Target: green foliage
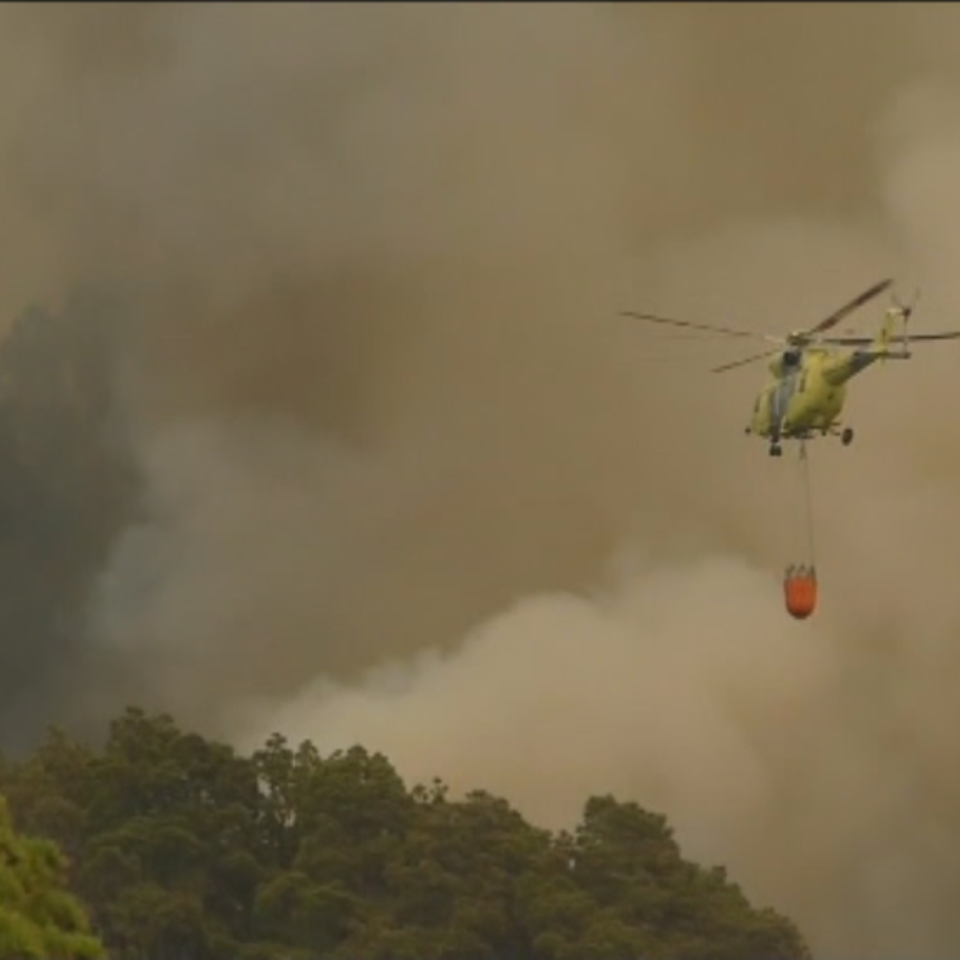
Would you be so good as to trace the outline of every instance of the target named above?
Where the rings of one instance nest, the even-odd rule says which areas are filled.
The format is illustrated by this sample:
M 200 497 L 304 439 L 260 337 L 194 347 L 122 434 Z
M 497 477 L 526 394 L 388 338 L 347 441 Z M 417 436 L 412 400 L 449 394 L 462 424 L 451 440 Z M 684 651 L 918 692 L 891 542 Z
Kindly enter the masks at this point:
M 56 846 L 48 840 L 20 837 L 12 830 L 6 801 L 0 796 L 0 960 L 26 960 L 31 957 L 46 960 L 91 960 L 105 956 L 101 944 L 91 935 L 87 919 L 79 903 L 68 890 L 64 881 L 65 864 Z
M 531 826 L 505 800 L 477 791 L 454 803 L 441 782 L 408 790 L 387 759 L 357 747 L 322 758 L 309 742 L 294 748 L 276 734 L 249 758 L 176 727 L 171 718 L 131 709 L 113 723 L 102 751 L 87 751 L 55 730 L 32 758 L 0 767 L 0 785 L 7 793 L 19 827 L 54 840 L 71 853 L 71 881 L 114 960 L 235 960 L 357 960 L 628 960 L 797 960 L 810 956 L 800 934 L 789 921 L 770 910 L 755 910 L 719 867 L 709 871 L 684 859 L 665 818 L 608 796 L 590 798 L 575 832 L 554 834 Z M 34 935 L 8 926 L 26 945 Z

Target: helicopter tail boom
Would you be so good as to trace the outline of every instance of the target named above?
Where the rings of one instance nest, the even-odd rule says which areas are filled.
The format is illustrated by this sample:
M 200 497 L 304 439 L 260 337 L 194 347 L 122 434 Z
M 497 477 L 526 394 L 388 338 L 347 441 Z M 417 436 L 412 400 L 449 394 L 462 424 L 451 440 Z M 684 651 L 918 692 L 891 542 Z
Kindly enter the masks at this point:
M 887 311 L 880 329 L 873 340 L 863 339 L 851 352 L 838 356 L 827 364 L 824 370 L 824 376 L 831 385 L 838 386 L 864 370 L 878 362 L 883 363 L 887 360 L 901 360 L 910 358 L 906 333 L 895 337 L 893 331 L 898 321 L 902 322 L 906 328 L 907 312 L 899 307 L 891 307 Z M 891 351 L 891 343 L 898 341 L 903 344 L 902 349 L 895 352 Z

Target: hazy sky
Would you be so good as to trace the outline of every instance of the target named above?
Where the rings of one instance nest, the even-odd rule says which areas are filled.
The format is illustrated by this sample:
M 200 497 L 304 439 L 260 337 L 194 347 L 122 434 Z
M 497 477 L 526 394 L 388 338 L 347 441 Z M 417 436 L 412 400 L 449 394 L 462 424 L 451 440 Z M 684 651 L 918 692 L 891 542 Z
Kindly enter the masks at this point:
M 805 547 L 797 466 L 742 434 L 764 367 L 714 377 L 707 368 L 739 355 L 741 343 L 669 339 L 616 318 L 627 307 L 778 332 L 813 323 L 884 275 L 923 289 L 915 326 L 960 327 L 960 15 L 951 5 L 131 5 L 9 5 L 0 9 L 0 184 L 3 317 L 39 296 L 54 302 L 82 279 L 121 285 L 134 296 L 117 388 L 147 486 L 147 521 L 119 537 L 89 608 L 94 643 L 128 660 L 131 687 L 79 677 L 76 709 L 114 708 L 135 691 L 189 723 L 248 747 L 276 728 L 328 750 L 357 741 L 387 752 L 405 776 L 500 791 L 536 822 L 569 825 L 589 793 L 612 791 L 669 814 L 690 857 L 726 864 L 751 897 L 796 917 L 821 957 L 951 957 L 960 934 L 960 775 L 957 770 L 960 570 L 958 347 L 917 348 L 915 362 L 871 369 L 849 394 L 854 446 L 822 441 L 812 449 L 822 609 L 805 625 L 784 615 L 778 577 Z M 886 305 L 881 301 L 855 319 L 867 331 Z

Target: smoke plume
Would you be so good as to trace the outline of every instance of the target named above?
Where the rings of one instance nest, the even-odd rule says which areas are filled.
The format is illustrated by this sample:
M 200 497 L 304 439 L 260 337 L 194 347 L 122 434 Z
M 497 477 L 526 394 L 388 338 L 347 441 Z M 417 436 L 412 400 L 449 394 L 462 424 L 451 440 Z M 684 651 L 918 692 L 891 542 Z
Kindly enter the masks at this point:
M 778 579 L 786 561 L 811 559 L 798 468 L 742 434 L 762 369 L 716 377 L 705 370 L 737 355 L 737 341 L 671 339 L 616 317 L 630 307 L 778 333 L 812 324 L 882 275 L 921 286 L 917 325 L 955 326 L 960 240 L 958 18 L 950 7 L 882 5 L 274 5 L 7 7 L 1 13 L 2 316 L 38 297 L 55 302 L 84 281 L 122 292 L 126 308 L 114 386 L 128 441 L 144 477 L 142 517 L 122 530 L 89 598 L 89 637 L 70 702 L 78 722 L 137 698 L 247 746 L 276 728 L 329 749 L 358 741 L 388 752 L 404 775 L 499 790 L 540 823 L 568 826 L 587 794 L 611 790 L 668 813 L 689 856 L 726 864 L 751 896 L 795 916 L 821 956 L 949 956 L 960 934 L 953 895 L 960 878 L 960 782 L 953 770 L 960 710 L 949 686 L 957 671 L 960 407 L 952 347 L 917 348 L 915 362 L 874 369 L 852 387 L 847 414 L 859 435 L 850 449 L 819 441 L 811 450 L 821 611 L 802 626 L 783 614 Z

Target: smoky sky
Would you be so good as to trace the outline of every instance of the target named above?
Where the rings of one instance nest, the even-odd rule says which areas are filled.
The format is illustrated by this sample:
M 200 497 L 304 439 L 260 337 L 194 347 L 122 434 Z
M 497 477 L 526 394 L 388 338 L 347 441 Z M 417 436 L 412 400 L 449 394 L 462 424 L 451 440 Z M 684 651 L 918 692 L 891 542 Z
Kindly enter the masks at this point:
M 22 683 L 38 724 L 52 696 L 77 725 L 135 700 L 173 711 L 181 722 L 249 746 L 276 728 L 329 749 L 358 741 L 388 752 L 404 776 L 499 790 L 538 823 L 568 826 L 588 794 L 610 790 L 668 813 L 689 856 L 726 864 L 752 897 L 795 916 L 820 956 L 949 956 L 960 934 L 953 895 L 960 880 L 956 700 L 960 458 L 954 348 L 918 348 L 913 362 L 874 368 L 852 387 L 846 416 L 858 432 L 852 448 L 819 441 L 811 452 L 822 609 L 803 626 L 783 615 L 779 579 L 784 563 L 809 556 L 796 461 L 774 461 L 743 431 L 763 367 L 715 377 L 707 368 L 740 355 L 737 341 L 669 339 L 617 317 L 627 307 L 780 333 L 815 322 L 880 277 L 894 276 L 905 295 L 920 285 L 916 327 L 959 327 L 960 22 L 952 7 L 921 4 L 7 5 L 0 13 L 1 312 L 8 325 L 28 302 L 62 303 L 80 283 L 114 292 L 124 305 L 109 342 L 111 413 L 141 479 L 135 512 L 90 564 L 83 633 L 68 676 L 34 657 Z M 861 327 L 877 322 L 882 302 L 855 319 Z

